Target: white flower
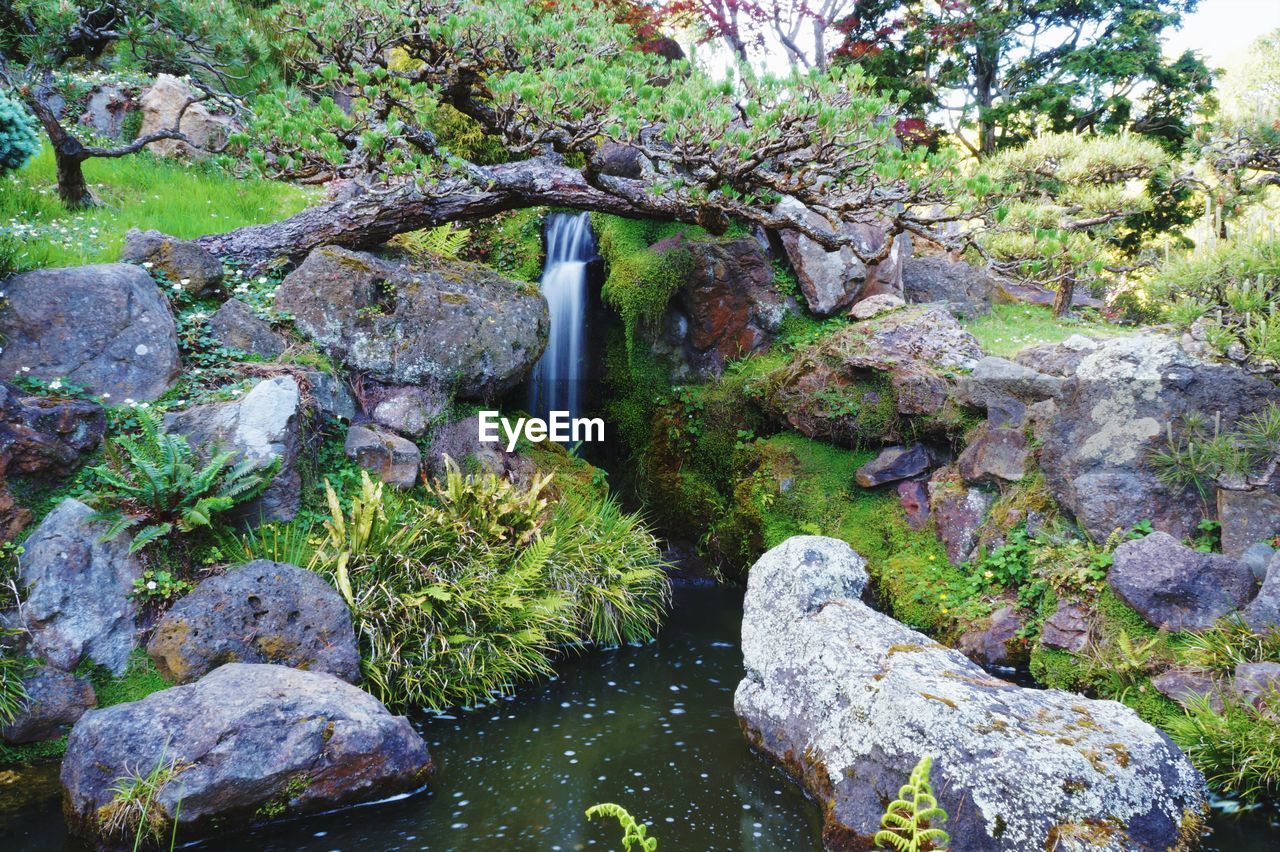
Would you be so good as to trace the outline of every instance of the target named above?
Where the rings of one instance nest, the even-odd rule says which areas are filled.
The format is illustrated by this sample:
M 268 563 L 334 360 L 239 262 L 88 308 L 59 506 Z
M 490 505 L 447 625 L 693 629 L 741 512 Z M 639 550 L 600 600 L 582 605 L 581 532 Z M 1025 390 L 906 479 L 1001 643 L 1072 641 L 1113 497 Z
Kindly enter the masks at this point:
M 143 402 L 138 404 L 138 407 L 144 409 L 149 408 L 149 403 L 145 402 Z
M 136 405 L 135 401 L 131 398 L 125 398 L 124 403 L 132 408 Z
M 145 587 L 149 590 L 154 590 L 158 588 L 157 582 L 153 581 L 148 581 Z
M 179 282 L 180 285 L 184 287 L 190 284 L 190 278 L 182 278 Z
M 28 373 L 30 372 L 30 368 L 26 366 L 25 366 L 21 368 L 21 372 L 24 373 Z
M 112 396 L 109 392 L 105 392 L 100 396 L 104 399 L 108 399 Z
M 268 279 L 264 276 L 260 276 L 256 281 L 260 284 L 266 284 Z
M 140 265 L 146 269 L 150 269 L 153 267 L 153 263 L 148 261 L 149 262 L 144 262 Z
M 48 388 L 51 390 L 56 390 L 61 389 L 63 385 L 60 380 L 55 379 L 49 383 Z

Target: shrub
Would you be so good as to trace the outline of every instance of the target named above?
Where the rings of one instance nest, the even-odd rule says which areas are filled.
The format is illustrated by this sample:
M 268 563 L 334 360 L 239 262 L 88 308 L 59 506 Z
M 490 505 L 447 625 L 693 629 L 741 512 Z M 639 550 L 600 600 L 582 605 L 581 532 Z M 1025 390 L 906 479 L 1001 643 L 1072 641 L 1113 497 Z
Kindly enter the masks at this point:
M 35 122 L 20 102 L 0 91 L 0 176 L 19 169 L 40 151 L 41 145 Z

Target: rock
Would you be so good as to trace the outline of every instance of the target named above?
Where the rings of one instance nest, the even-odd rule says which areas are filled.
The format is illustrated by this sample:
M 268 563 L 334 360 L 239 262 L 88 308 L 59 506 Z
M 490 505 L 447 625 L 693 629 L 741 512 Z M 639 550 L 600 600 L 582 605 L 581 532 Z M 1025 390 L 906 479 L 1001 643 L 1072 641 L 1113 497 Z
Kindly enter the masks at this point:
M 1158 692 L 1181 706 L 1186 707 L 1201 699 L 1208 698 L 1211 707 L 1220 711 L 1223 707 L 1221 685 L 1209 674 L 1201 670 L 1186 668 L 1173 668 L 1151 678 L 1152 685 Z
M 16 537 L 30 522 L 32 518 L 30 510 L 16 502 L 5 478 L 0 475 L 0 542 L 6 542 L 13 541 Z
M 1280 536 L 1280 494 L 1261 488 L 1245 490 L 1230 490 L 1221 487 L 1217 491 L 1217 512 L 1221 527 L 1222 554 L 1238 558 L 1242 557 L 1247 548 Z
M 169 139 L 152 142 L 147 148 L 153 154 L 161 157 L 184 156 L 199 156 L 220 150 L 238 126 L 231 116 L 211 112 L 203 103 L 188 103 L 199 96 L 185 81 L 168 74 L 159 74 L 150 88 L 139 99 L 143 115 L 139 136 L 143 136 L 177 127 L 192 143 Z
M 127 91 L 117 86 L 107 84 L 94 86 L 88 93 L 84 108 L 77 123 L 97 137 L 116 140 L 121 138 L 124 132 L 124 124 L 128 114 L 136 109 L 137 105 Z
M 1041 635 L 1041 644 L 1048 648 L 1068 651 L 1077 654 L 1084 650 L 1091 638 L 1090 610 L 1080 604 L 1064 600 L 1060 600 L 1054 613 L 1046 619 L 1042 626 Z
M 854 318 L 860 320 L 867 320 L 898 309 L 905 306 L 905 301 L 900 297 L 893 294 L 885 293 L 868 297 L 856 303 L 848 314 Z
M 1075 334 L 1060 343 L 1054 344 L 1044 344 L 1023 348 L 1013 357 L 1016 363 L 1046 375 L 1064 378 L 1073 376 L 1081 361 L 1089 354 L 1098 348 L 1098 342 L 1082 335 Z
M 440 261 L 428 269 L 334 246 L 314 249 L 303 263 L 286 277 L 276 293 L 276 307 L 294 315 L 296 327 L 336 359 L 376 380 L 399 385 L 434 383 L 452 386 L 467 399 L 491 399 L 510 391 L 526 377 L 546 345 L 549 323 L 547 303 L 539 293 L 479 265 Z
M 38 742 L 57 738 L 65 734 L 84 712 L 96 704 L 95 692 L 88 681 L 50 667 L 40 666 L 21 679 L 29 697 L 13 722 L 0 728 L 0 741 L 12 745 Z
M 287 345 L 285 338 L 273 330 L 270 324 L 256 316 L 250 308 L 238 299 L 232 298 L 224 302 L 208 321 L 209 330 L 214 339 L 223 347 L 257 356 L 267 360 L 274 359 L 284 352 Z
M 654 353 L 673 366 L 672 379 L 676 381 L 708 379 L 719 375 L 728 361 L 767 349 L 788 313 L 795 310 L 794 302 L 782 295 L 774 285 L 774 269 L 768 254 L 755 239 L 748 237 L 729 239 L 692 239 L 680 236 L 657 242 L 650 251 L 667 256 L 666 262 L 688 271 L 668 305 L 660 325 L 661 333 L 653 344 Z
M 46 475 L 54 477 L 66 476 L 79 466 L 84 457 L 96 449 L 105 431 L 105 412 L 102 406 L 88 401 L 39 396 L 27 396 L 19 387 L 0 381 L 0 475 Z
M 863 560 L 840 541 L 803 537 L 790 539 L 764 555 L 750 571 L 744 611 L 742 643 L 746 673 L 735 694 L 735 709 L 750 743 L 798 777 L 823 804 L 826 849 L 869 849 L 887 800 L 892 799 L 922 755 L 933 757 L 932 781 L 939 804 L 951 815 L 946 825 L 953 849 L 1010 852 L 1053 848 L 1056 839 L 1087 830 L 1099 850 L 1182 850 L 1188 826 L 1199 825 L 1206 803 L 1204 780 L 1171 740 L 1118 702 L 1090 700 L 1064 691 L 1021 688 L 991 676 L 960 654 L 871 609 L 859 599 L 867 582 Z
M 986 408 L 991 401 L 1012 398 L 1025 404 L 1032 404 L 1040 401 L 1054 398 L 1061 388 L 1062 380 L 1008 360 L 992 356 L 987 356 L 978 361 L 971 374 L 961 377 L 957 383 L 957 396 L 965 404 L 979 408 Z
M 256 470 L 263 470 L 278 463 L 279 468 L 271 482 L 258 497 L 240 504 L 226 514 L 234 522 L 249 524 L 291 520 L 299 509 L 301 482 L 296 463 L 300 442 L 301 395 L 296 379 L 283 375 L 261 381 L 238 401 L 200 405 L 166 416 L 164 425 L 168 431 L 184 435 L 199 455 L 206 457 L 216 449 L 236 452 L 236 462 L 251 459 Z
M 227 662 L 270 663 L 331 674 L 355 684 L 361 679 L 360 661 L 348 606 L 337 592 L 316 573 L 284 563 L 258 560 L 205 580 L 168 610 L 154 631 L 146 649 L 162 675 L 172 683 L 189 683 Z
M 999 667 L 1010 668 L 1026 663 L 1027 649 L 1025 643 L 1017 634 L 1024 627 L 1014 607 L 1004 606 L 994 612 L 984 627 L 971 629 L 960 637 L 959 644 L 965 655 L 978 664 L 987 668 Z
M 0 375 L 9 376 L 22 372 L 46 381 L 58 379 L 108 397 L 113 405 L 128 399 L 147 401 L 156 399 L 171 387 L 181 367 L 174 320 L 155 282 L 140 268 L 125 264 L 102 264 L 80 267 L 41 269 L 14 276 L 5 283 L 5 302 L 0 311 L 0 337 L 4 342 L 0 358 Z
M 357 412 L 355 401 L 343 378 L 320 370 L 306 370 L 305 377 L 310 389 L 310 400 L 316 411 L 325 416 L 349 422 L 355 419 Z
M 969 559 L 977 544 L 978 530 L 995 500 L 995 495 L 978 488 L 966 488 L 951 481 L 945 470 L 936 473 L 929 483 L 930 509 L 935 519 L 936 530 L 943 543 L 952 564 L 958 565 Z
M 992 427 L 998 427 L 1021 429 L 1028 421 L 1028 406 L 1018 400 L 1011 397 L 1000 397 L 987 400 L 986 404 L 988 425 Z M 1046 400 L 1050 405 L 1052 400 Z
M 1258 708 L 1265 708 L 1266 705 L 1275 701 L 1277 691 L 1280 691 L 1280 663 L 1272 662 L 1246 662 L 1236 665 L 1232 686 L 1237 695 L 1246 702 Z
M 1056 295 L 1056 291 L 1033 284 L 1026 284 L 1007 281 L 998 281 L 993 297 L 993 301 L 1004 303 L 1017 303 L 1037 305 L 1049 307 L 1053 305 Z M 1085 290 L 1077 287 L 1073 294 L 1072 307 L 1085 307 L 1100 310 L 1105 307 L 1105 302 L 1094 297 Z
M 1117 547 L 1107 581 L 1120 598 L 1155 626 L 1174 631 L 1206 629 L 1219 618 L 1244 606 L 1253 591 L 1253 574 L 1243 563 L 1222 555 L 1200 552 L 1185 546 L 1168 534 L 1157 531 L 1141 539 L 1124 542 Z
M 1266 543 L 1260 542 L 1247 547 L 1239 558 L 1243 563 L 1247 565 L 1258 580 L 1262 580 L 1266 578 L 1271 561 L 1277 551 Z
M 643 178 L 648 161 L 637 147 L 615 142 L 605 141 L 598 145 L 592 157 L 592 165 L 599 174 L 634 179 Z
M 1280 555 L 1275 555 L 1270 561 L 1260 589 L 1255 597 L 1243 610 L 1242 616 L 1251 629 L 1258 633 L 1271 629 L 1280 627 Z
M 344 453 L 361 467 L 374 473 L 379 479 L 398 488 L 407 489 L 413 487 L 418 481 L 421 462 L 421 453 L 416 444 L 397 435 L 383 432 L 365 426 L 351 425 L 344 444 Z
M 957 461 L 957 469 L 962 479 L 969 484 L 1011 482 L 1019 481 L 1024 477 L 1030 450 L 1026 435 L 1019 429 L 984 426 L 974 440 L 969 443 Z
M 902 270 L 903 295 L 908 303 L 944 303 L 950 311 L 960 317 L 968 319 L 989 313 L 995 285 L 990 276 L 962 261 L 953 260 L 945 255 L 907 257 Z
M 896 489 L 899 499 L 899 503 L 904 510 L 909 527 L 915 530 L 921 530 L 927 525 L 930 515 L 928 493 L 925 484 L 916 480 L 909 480 L 898 483 Z
M 1053 496 L 1100 542 L 1117 529 L 1128 529 L 1145 519 L 1177 538 L 1191 537 L 1206 510 L 1194 487 L 1174 492 L 1160 482 L 1147 462 L 1150 453 L 1166 445 L 1169 424 L 1193 412 L 1211 419 L 1220 414 L 1222 431 L 1229 431 L 1242 416 L 1265 409 L 1268 402 L 1280 402 L 1280 388 L 1237 367 L 1203 361 L 1187 355 L 1173 338 L 1150 334 L 1105 341 L 1083 359 L 1058 398 L 1058 416 L 1046 432 L 1040 463 Z
M 393 716 L 375 698 L 330 675 L 270 665 L 232 663 L 220 667 L 196 683 L 166 689 L 136 701 L 86 713 L 71 731 L 61 773 L 65 814 L 72 832 L 88 839 L 98 839 L 100 809 L 111 803 L 115 780 L 171 761 L 178 772 L 157 791 L 154 802 L 167 820 L 179 819 L 178 834 L 188 840 L 279 816 L 292 816 L 395 795 L 419 788 L 433 768 L 426 744 L 404 717 Z
M 832 253 L 795 230 L 782 230 L 779 237 L 798 280 L 800 289 L 811 312 L 819 316 L 830 316 L 868 297 L 884 293 L 903 297 L 903 262 L 911 250 L 909 238 L 904 234 L 895 238 L 888 258 L 876 264 L 865 265 L 848 246 Z M 864 254 L 876 253 L 884 243 L 887 235 L 883 227 L 864 223 L 851 223 L 844 226 L 845 233 L 853 236 Z M 817 227 L 835 230 L 839 229 L 794 199 L 786 198 L 777 207 L 778 214 L 794 216 Z
M 133 227 L 126 233 L 121 253 L 121 262 L 137 264 L 151 263 L 151 269 L 163 272 L 168 281 L 196 297 L 206 295 L 222 283 L 223 273 L 221 262 L 207 250 L 194 241 L 182 240 L 155 230 L 141 231 Z
M 126 533 L 110 541 L 99 541 L 108 524 L 89 520 L 94 510 L 69 497 L 48 514 L 27 540 L 19 560 L 19 583 L 26 595 L 22 616 L 33 653 L 59 670 L 70 671 L 85 658 L 104 666 L 118 676 L 125 671 L 129 655 L 137 643 L 135 623 L 137 605 L 132 596 L 134 581 L 142 576 L 143 564 L 128 552 L 131 539 Z
M 870 488 L 891 482 L 917 477 L 927 472 L 931 463 L 931 457 L 927 448 L 922 444 L 917 443 L 908 447 L 894 446 L 882 450 L 876 458 L 860 467 L 855 476 L 857 484 L 865 488 Z
M 472 416 L 439 426 L 434 434 L 425 459 L 427 473 L 434 478 L 443 478 L 446 472 L 446 455 L 465 470 L 471 465 L 475 465 L 496 475 L 522 484 L 535 471 L 529 460 L 516 453 L 507 451 L 501 443 L 480 443 L 479 438 L 479 427 L 478 416 Z
M 366 405 L 371 405 L 371 415 L 373 420 L 380 425 L 406 436 L 418 437 L 426 433 L 448 409 L 448 397 L 434 388 L 407 388 L 390 388 L 375 397 L 372 402 L 366 396 Z

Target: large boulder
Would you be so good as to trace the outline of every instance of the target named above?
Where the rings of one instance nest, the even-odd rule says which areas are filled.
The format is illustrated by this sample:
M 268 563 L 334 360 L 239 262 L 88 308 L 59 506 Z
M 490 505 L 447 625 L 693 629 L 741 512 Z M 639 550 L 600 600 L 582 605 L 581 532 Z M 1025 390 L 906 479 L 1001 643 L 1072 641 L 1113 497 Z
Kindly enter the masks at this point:
M 1271 557 L 1260 589 L 1252 601 L 1245 607 L 1242 616 L 1251 629 L 1259 633 L 1276 628 L 1280 628 L 1280 553 Z
M 96 696 L 93 687 L 87 680 L 47 666 L 38 666 L 21 678 L 27 694 L 23 707 L 11 723 L 0 727 L 0 741 L 11 745 L 38 742 L 57 738 L 65 734 L 82 715 L 96 704 Z
M 1173 631 L 1206 629 L 1220 618 L 1243 607 L 1249 600 L 1254 588 L 1253 573 L 1244 563 L 1223 555 L 1201 552 L 1188 547 L 1166 533 L 1156 531 L 1140 539 L 1123 542 L 1116 549 L 1107 581 L 1117 595 L 1153 625 Z
M 1096 540 L 1103 540 L 1117 528 L 1126 529 L 1145 519 L 1177 538 L 1189 537 L 1213 506 L 1206 506 L 1194 488 L 1172 489 L 1161 482 L 1148 462 L 1151 452 L 1165 447 L 1171 422 L 1176 433 L 1181 417 L 1192 414 L 1219 420 L 1222 431 L 1229 431 L 1239 419 L 1280 400 L 1280 388 L 1235 366 L 1208 362 L 1186 354 L 1175 340 L 1154 333 L 1105 341 L 1083 358 L 1058 397 L 1058 414 L 1047 430 L 1040 459 L 1046 480 L 1059 504 L 1071 512 Z
M 156 790 L 153 802 L 164 821 L 178 820 L 178 834 L 189 841 L 218 831 L 281 817 L 319 811 L 407 792 L 422 786 L 433 767 L 426 744 L 405 717 L 391 715 L 377 699 L 328 674 L 307 672 L 281 666 L 232 663 L 218 668 L 198 682 L 153 693 L 142 700 L 86 713 L 70 733 L 61 773 L 66 817 L 72 832 L 88 839 L 119 843 L 120 838 L 102 838 L 100 814 L 112 801 L 117 780 L 171 765 L 171 777 Z
M 296 465 L 300 442 L 301 396 L 297 382 L 290 376 L 284 375 L 261 381 L 239 400 L 197 406 L 165 416 L 165 429 L 183 435 L 201 456 L 206 457 L 216 451 L 233 451 L 236 461 L 251 460 L 256 470 L 265 470 L 278 463 L 278 468 L 271 482 L 259 496 L 237 506 L 227 514 L 231 520 L 248 524 L 292 520 L 300 506 L 301 480 Z
M 286 349 L 287 342 L 283 336 L 273 330 L 269 323 L 255 315 L 249 307 L 238 299 L 232 298 L 224 302 L 208 321 L 209 332 L 223 347 L 257 356 L 268 360 L 276 358 Z
M 145 271 L 130 264 L 103 264 L 79 267 L 40 269 L 14 276 L 4 284 L 5 300 L 0 309 L 0 339 L 4 340 L 0 360 L 0 375 L 26 374 L 45 380 L 60 379 L 109 398 L 114 405 L 129 399 L 141 401 L 156 399 L 169 389 L 178 376 L 180 365 L 178 343 L 173 317 L 157 285 Z
M 886 802 L 892 800 L 921 756 L 933 757 L 932 781 L 954 849 L 993 852 L 1085 847 L 1061 842 L 1086 835 L 1096 850 L 1184 850 L 1194 847 L 1206 807 L 1205 781 L 1170 739 L 1118 702 L 1090 700 L 1069 692 L 1021 688 L 991 676 L 970 660 L 866 606 L 860 599 L 867 581 L 864 560 L 841 541 L 797 536 L 766 553 L 750 571 L 744 614 L 742 643 L 746 672 L 735 693 L 735 709 L 752 744 L 800 779 L 825 807 L 824 847 L 833 850 L 869 849 Z
M 85 456 L 96 449 L 105 431 L 105 412 L 102 406 L 88 401 L 26 395 L 19 387 L 0 381 L 0 475 L 34 475 L 65 476 L 78 467 Z
M 276 306 L 294 316 L 296 327 L 339 361 L 378 380 L 399 385 L 430 383 L 449 385 L 467 399 L 489 399 L 510 391 L 526 377 L 546 345 L 549 326 L 548 305 L 539 293 L 479 265 L 440 261 L 427 268 L 334 246 L 314 249 L 303 263 L 286 277 L 276 293 Z
M 50 512 L 26 541 L 19 561 L 18 580 L 26 595 L 21 614 L 33 654 L 57 668 L 68 672 L 85 659 L 104 666 L 117 675 L 124 673 L 130 654 L 137 644 L 136 616 L 139 608 L 132 596 L 134 582 L 142 576 L 143 566 L 139 559 L 129 553 L 130 537 L 125 533 L 110 541 L 101 540 L 108 524 L 90 520 L 94 510 L 74 499 L 66 499 Z
M 154 83 L 138 100 L 143 113 L 139 136 L 143 136 L 177 127 L 187 138 L 191 144 L 181 140 L 165 139 L 151 143 L 148 148 L 154 155 L 163 157 L 182 156 L 199 156 L 220 150 L 238 126 L 232 116 L 211 111 L 204 103 L 196 102 L 200 97 L 187 82 L 168 74 L 159 74 Z
M 133 227 L 126 233 L 121 252 L 121 261 L 127 263 L 146 264 L 165 275 L 169 282 L 194 296 L 203 296 L 222 283 L 223 273 L 221 262 L 207 250 L 194 241 L 182 240 L 155 230 L 142 231 Z
M 883 294 L 903 296 L 903 263 L 912 250 L 909 236 L 901 234 L 894 238 L 888 257 L 878 263 L 866 264 L 847 246 L 835 251 L 829 251 L 799 232 L 788 229 L 780 231 L 780 239 L 797 278 L 801 292 L 811 312 L 819 316 L 832 315 L 868 297 Z M 868 255 L 879 251 L 888 236 L 883 225 L 867 223 L 848 223 L 843 226 L 844 232 L 855 240 L 861 253 Z M 778 213 L 793 216 L 817 228 L 836 230 L 835 226 L 794 199 L 786 198 L 778 206 Z
M 315 573 L 286 563 L 257 560 L 204 581 L 170 608 L 154 631 L 146 649 L 162 675 L 173 684 L 191 682 L 227 662 L 270 663 L 332 674 L 353 684 L 360 680 L 360 662 L 349 610 L 339 593 Z
M 955 314 L 964 318 L 971 318 L 989 313 L 995 286 L 990 276 L 965 262 L 956 260 L 944 255 L 909 257 L 902 266 L 903 296 L 908 303 L 943 303 Z

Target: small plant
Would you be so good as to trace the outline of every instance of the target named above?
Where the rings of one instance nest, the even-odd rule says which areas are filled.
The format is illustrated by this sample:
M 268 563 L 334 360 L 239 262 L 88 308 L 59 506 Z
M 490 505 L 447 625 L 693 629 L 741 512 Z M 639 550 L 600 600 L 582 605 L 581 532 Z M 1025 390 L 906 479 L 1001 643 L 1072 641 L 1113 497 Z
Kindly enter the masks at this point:
M 1280 794 L 1280 720 L 1280 693 L 1273 692 L 1269 695 L 1261 697 L 1256 705 L 1226 698 L 1220 710 L 1214 710 L 1207 697 L 1189 699 L 1186 714 L 1173 717 L 1164 725 L 1173 739 L 1202 773 L 1212 789 L 1251 803 Z
M 891 848 L 900 852 L 929 852 L 933 850 L 945 850 L 950 842 L 949 834 L 933 825 L 945 822 L 947 818 L 945 810 L 939 807 L 929 780 L 932 758 L 924 755 L 913 769 L 907 783 L 900 788 L 897 799 L 889 803 L 881 820 L 882 828 L 873 837 L 876 848 Z
M 23 678 L 29 669 L 27 660 L 14 656 L 9 649 L 0 647 L 0 727 L 10 725 L 26 707 L 29 697 Z M 12 629 L 0 631 L 0 637 L 8 637 L 14 635 L 18 632 Z
M 1180 643 L 1181 657 L 1189 665 L 1208 672 L 1229 676 L 1240 663 L 1280 662 L 1280 632 L 1274 628 L 1257 633 L 1237 614 L 1223 618 L 1211 628 L 1195 633 L 1188 634 Z
M 193 587 L 192 583 L 176 576 L 172 572 L 165 570 L 145 570 L 140 578 L 134 579 L 132 596 L 137 600 L 162 604 L 173 601 L 189 593 Z
M 131 528 L 140 527 L 130 546 L 131 554 L 176 530 L 184 532 L 211 525 L 214 516 L 257 494 L 274 475 L 276 465 L 261 470 L 251 458 L 235 464 L 233 452 L 217 452 L 201 467 L 185 436 L 162 432 L 160 416 L 149 409 L 138 409 L 139 436 L 119 435 L 107 449 L 107 463 L 91 469 L 102 489 L 96 496 L 97 511 L 93 517 L 109 524 L 101 540 L 112 540 Z
M 0 176 L 19 169 L 40 151 L 41 145 L 34 120 L 20 102 L 0 91 Z
M 469 229 L 448 224 L 432 228 L 399 234 L 393 242 L 412 254 L 456 261 L 466 248 L 471 233 Z
M 646 825 L 638 822 L 627 810 L 620 805 L 612 803 L 601 803 L 588 808 L 585 813 L 588 820 L 598 816 L 604 818 L 616 818 L 623 831 L 622 843 L 624 852 L 632 852 L 633 846 L 637 852 L 655 852 L 658 846 L 657 838 L 647 836 L 648 829 Z
M 168 757 L 167 743 L 153 768 L 144 775 L 137 770 L 116 780 L 111 786 L 112 799 L 100 808 L 97 814 L 102 835 L 123 841 L 132 835 L 134 852 L 149 842 L 158 846 L 163 842 L 166 834 L 171 834 L 170 848 L 176 838 L 176 829 L 181 803 L 176 804 L 174 816 L 170 819 L 157 799 L 164 788 L 190 766 Z

